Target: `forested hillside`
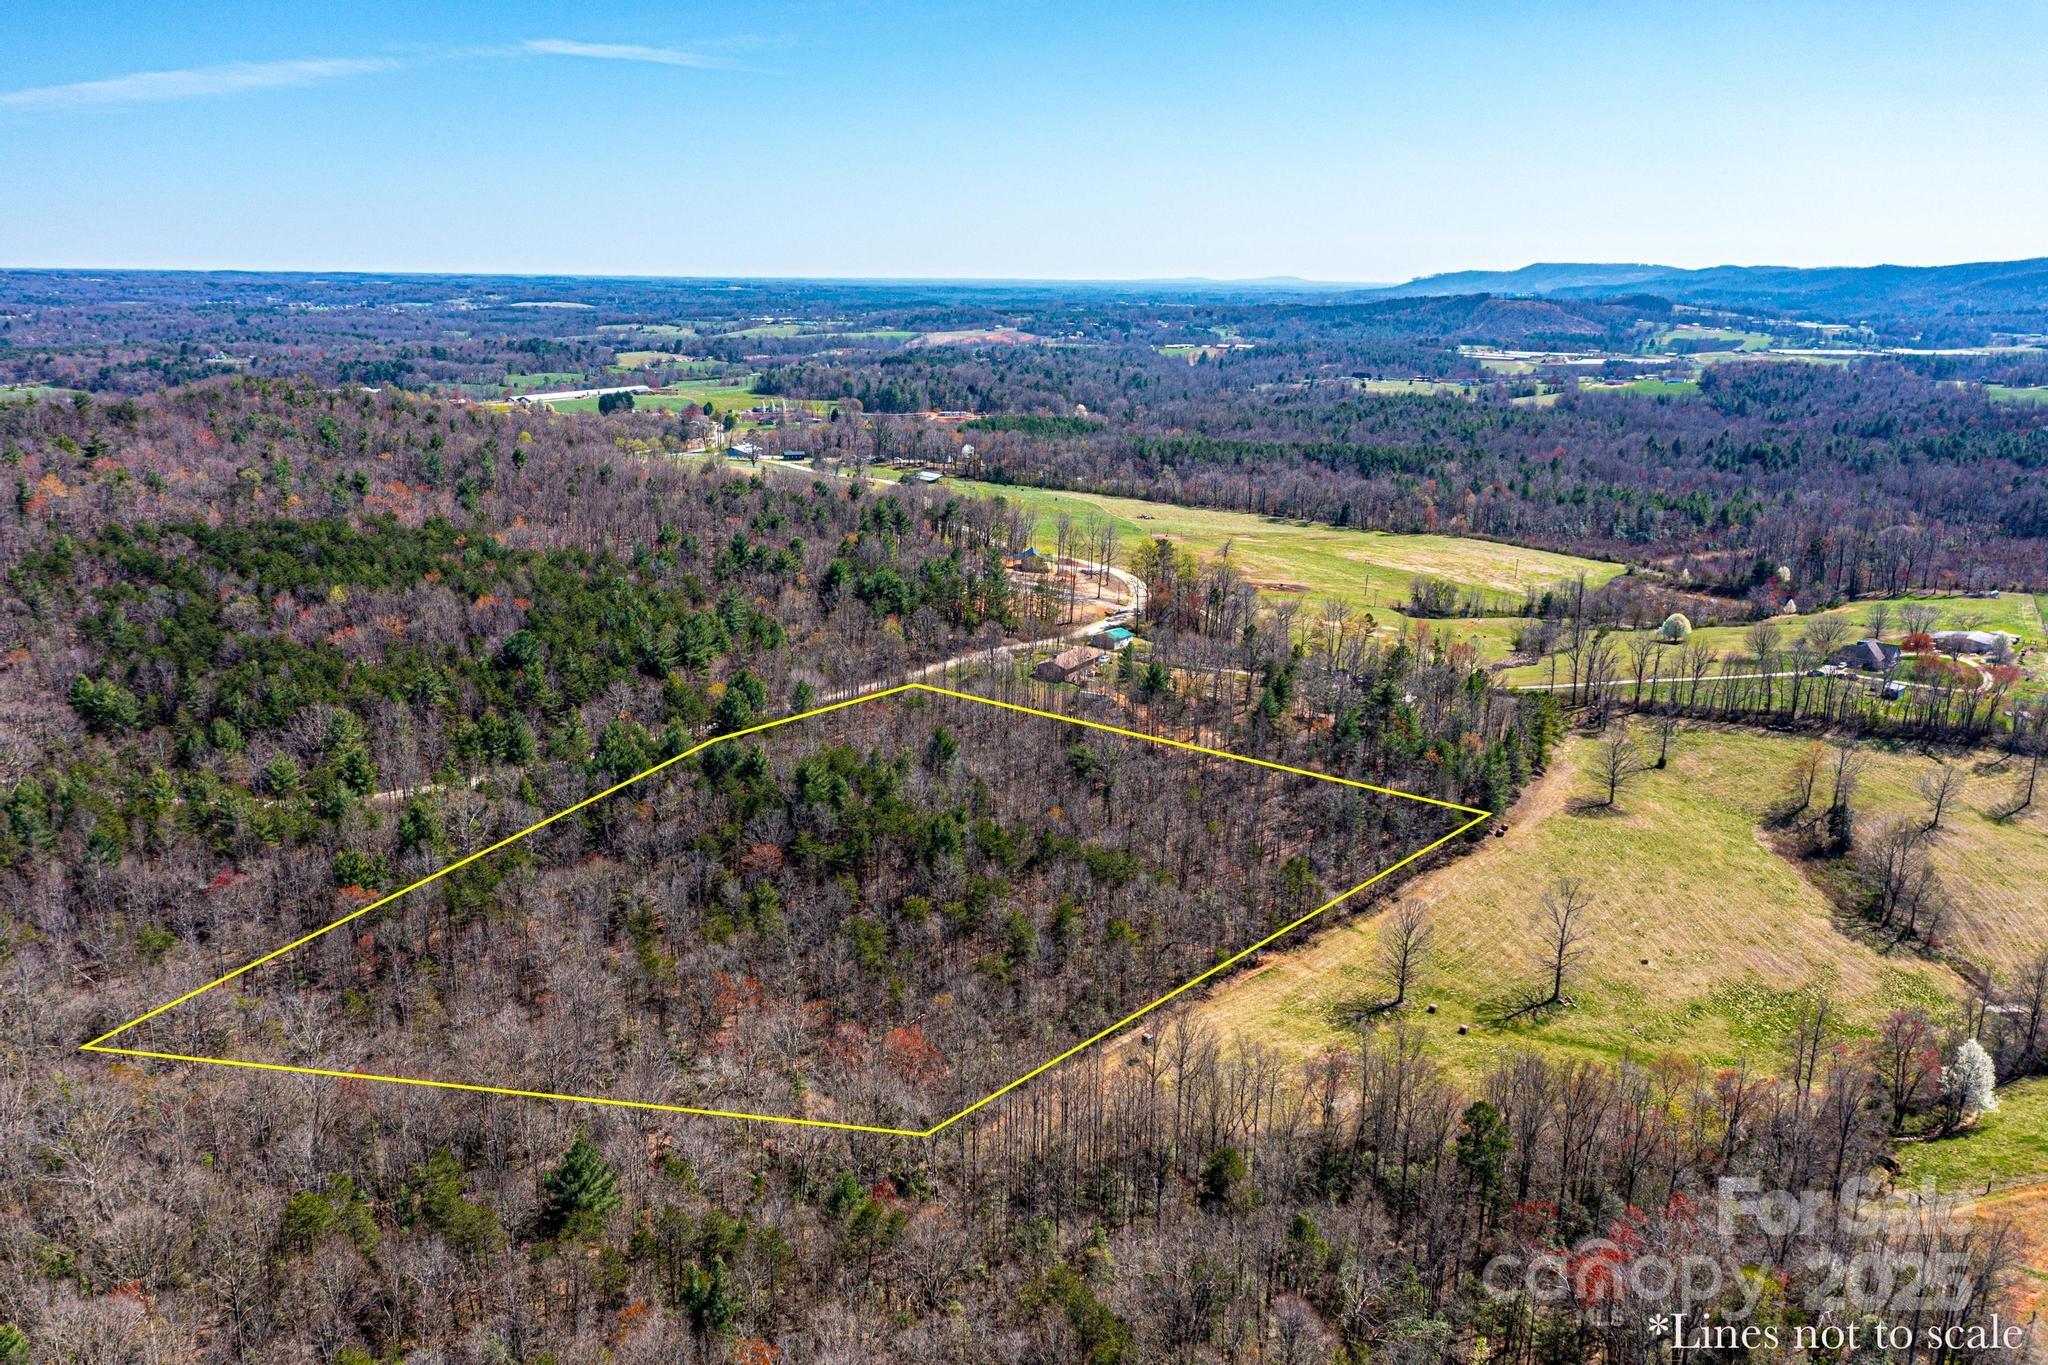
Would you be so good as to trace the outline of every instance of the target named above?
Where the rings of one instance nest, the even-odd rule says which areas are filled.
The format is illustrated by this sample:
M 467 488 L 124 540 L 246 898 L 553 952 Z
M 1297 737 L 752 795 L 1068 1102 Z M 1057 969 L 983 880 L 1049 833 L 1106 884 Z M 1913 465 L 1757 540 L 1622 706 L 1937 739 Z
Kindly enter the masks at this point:
M 1057 431 L 1012 424 L 975 442 L 983 476 L 1000 481 L 1075 487 L 1389 531 L 1469 534 L 1624 560 L 1715 549 L 1793 566 L 1825 594 L 2048 582 L 2048 428 L 2037 411 L 1999 407 L 1895 368 L 1834 369 L 1757 363 L 1707 369 L 1692 400 L 1652 402 L 1625 393 L 1579 392 L 1545 409 L 1453 397 L 1372 395 L 1337 377 L 1286 382 L 1286 372 L 1316 371 L 1315 356 L 1292 350 L 1258 351 L 1214 365 L 1112 372 L 1024 357 L 988 357 L 973 365 L 881 362 L 873 371 L 797 370 L 775 380 L 789 392 L 815 396 L 866 395 L 891 382 L 914 386 L 910 405 L 1046 410 L 1051 393 L 1078 395 L 1093 421 Z
M 1341 1047 L 1282 1057 L 1164 1011 L 924 1139 L 255 1070 L 265 1063 L 909 1128 L 931 1125 L 1449 830 L 1443 810 L 914 692 L 753 734 L 734 733 L 929 668 L 981 695 L 1502 813 L 1332 915 L 1382 915 L 1406 873 L 1524 840 L 1516 804 L 1579 716 L 1814 727 L 1860 713 L 1853 679 L 1693 695 L 1645 681 L 1610 626 L 1658 621 L 1674 596 L 1809 584 L 1822 596 L 1944 582 L 2037 581 L 2041 421 L 1887 363 L 1841 370 L 1731 365 L 1681 401 L 1574 390 L 1539 408 L 1427 327 L 1496 326 L 1498 308 L 1376 305 L 1317 319 L 1301 301 L 1215 303 L 1055 299 L 991 320 L 986 298 L 887 297 L 868 314 L 792 292 L 802 324 L 726 317 L 626 362 L 613 314 L 448 340 L 390 301 L 290 330 L 254 298 L 240 371 L 160 389 L 178 355 L 133 321 L 118 346 L 82 337 L 120 307 L 71 297 L 36 309 L 0 362 L 81 385 L 0 403 L 0 1208 L 0 1360 L 587 1361 L 1658 1359 L 1664 1300 L 1631 1279 L 1688 1254 L 1715 1272 L 1692 1306 L 1789 1328 L 1864 1309 L 1960 1327 L 2009 1311 L 2026 1252 L 2007 1222 L 1858 1220 L 1855 1181 L 1884 1171 L 1895 1135 L 1967 1130 L 1955 1044 L 1982 1034 L 2003 1080 L 2048 1064 L 2048 973 L 2018 953 L 1957 1017 L 1903 1009 L 1875 1031 L 1801 995 L 1734 1070 L 1612 1038 L 1590 1059 L 1503 1047 L 1482 1067 L 1447 1064 L 1427 983 L 1430 923 L 1384 914 L 1385 996 L 1350 1002 Z M 1613 550 L 1643 571 L 1532 594 L 1518 623 L 1569 665 L 1560 691 L 1507 690 L 1457 631 L 1432 628 L 1462 594 L 1422 582 L 1402 623 L 1265 593 L 1232 561 L 1158 535 L 1055 534 L 1110 551 L 1146 587 L 1140 630 L 1079 686 L 1031 677 L 1069 623 L 1023 506 L 862 472 L 895 461 L 1334 520 Z M 744 416 L 674 392 L 582 415 L 412 380 L 495 370 L 541 347 L 571 383 L 625 366 L 748 365 L 749 391 L 819 400 Z M 638 772 L 734 735 L 113 1039 L 252 1067 L 78 1052 L 79 1044 Z M 2018 685 L 1954 686 L 1910 703 L 1891 733 L 2003 740 L 2019 772 Z M 1573 1002 L 1570 914 L 1500 961 L 1534 1033 Z M 1962 1292 L 1841 1299 L 1842 1264 L 1933 1255 Z M 1273 330 L 1197 364 L 1154 348 L 1229 309 Z M 1723 1178 L 1804 1197 L 1818 1213 L 1791 1229 L 1726 1216 Z M 853 334 L 978 321 L 1032 324 L 1059 342 L 927 342 Z M 1814 747 L 1801 829 L 1856 837 L 1849 761 L 1826 799 Z M 1368 391 L 1354 378 L 1364 356 L 1472 386 L 1439 398 Z M 1638 324 L 1604 302 L 1543 309 L 1617 342 Z M 1540 1286 L 1517 1268 L 1578 1266 L 1597 1237 L 1599 1274 Z M 1540 917 L 1562 892 L 1531 877 L 1515 893 Z M 342 368 L 404 363 L 368 389 Z M 1069 560 L 1068 601 L 1101 573 Z
M 67 5 L 0 2 L 0 1365 L 2048 1365 L 2048 178 L 2048 4 L 1536 6 L 978 3 Z

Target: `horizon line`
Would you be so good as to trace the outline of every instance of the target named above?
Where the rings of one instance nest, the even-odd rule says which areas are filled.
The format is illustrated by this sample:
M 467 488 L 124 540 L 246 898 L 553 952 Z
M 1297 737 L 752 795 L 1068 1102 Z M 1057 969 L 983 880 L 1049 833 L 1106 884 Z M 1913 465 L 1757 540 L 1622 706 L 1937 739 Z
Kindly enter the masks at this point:
M 1366 291 L 1399 288 L 1447 277 L 1515 273 L 1544 268 L 1638 269 L 1687 274 L 1718 270 L 1923 270 L 2048 263 L 2048 252 L 2038 256 L 1981 258 L 1920 263 L 1897 260 L 1817 265 L 1725 261 L 1705 266 L 1679 266 L 1650 261 L 1536 260 L 1515 266 L 1464 266 L 1431 271 L 1395 280 L 1338 279 L 1281 273 L 1251 276 L 1207 275 L 1009 275 L 995 274 L 921 275 L 755 272 L 688 272 L 348 266 L 333 268 L 298 266 L 0 264 L 0 274 L 137 274 L 420 279 L 593 280 L 645 282 L 790 283 L 877 285 L 1094 286 L 1270 287 L 1314 291 Z

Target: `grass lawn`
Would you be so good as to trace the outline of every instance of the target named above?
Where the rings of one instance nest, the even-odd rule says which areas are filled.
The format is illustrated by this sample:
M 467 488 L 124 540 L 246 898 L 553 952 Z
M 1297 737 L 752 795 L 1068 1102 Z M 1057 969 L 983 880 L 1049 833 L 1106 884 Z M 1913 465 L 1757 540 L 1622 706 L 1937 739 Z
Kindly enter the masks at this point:
M 1994 402 L 2022 404 L 2048 404 L 2048 386 L 2013 386 L 1998 384 L 1984 385 L 1986 395 Z
M 2000 1088 L 1998 1112 L 1982 1117 L 1963 1134 L 1931 1141 L 1900 1143 L 1894 1151 L 1903 1169 L 1900 1185 L 1914 1185 L 1930 1178 L 1943 1193 L 1977 1195 L 1991 1189 L 2048 1180 L 2048 1078 L 2031 1078 Z
M 0 402 L 19 402 L 31 400 L 44 400 L 66 397 L 77 391 L 47 385 L 27 384 L 23 385 L 0 385 Z
M 1611 813 L 1578 812 L 1572 801 L 1592 793 L 1594 744 L 1573 738 L 1515 814 L 1509 832 L 1401 891 L 1431 904 L 1436 928 L 1434 965 L 1409 1014 L 1462 1072 L 1481 1071 L 1509 1041 L 1564 1055 L 1681 1052 L 1718 1065 L 1748 1057 L 1769 1067 L 1806 998 L 1826 990 L 1849 1028 L 1868 1031 L 1892 1008 L 1915 1004 L 1946 1012 L 1966 990 L 1958 973 L 1906 950 L 1888 951 L 1838 914 L 1806 874 L 1764 844 L 1757 825 L 1806 740 L 1705 727 L 1681 736 L 1669 770 L 1646 774 Z M 1958 910 L 1953 948 L 2008 968 L 2048 940 L 2048 811 L 1999 826 L 1982 812 L 2009 788 L 2010 776 L 1976 772 L 1935 853 Z M 1361 917 L 1309 938 L 1190 1006 L 1207 1022 L 1270 1044 L 1305 1051 L 1344 1042 L 1346 1011 L 1379 998 L 1378 920 Z M 1502 1004 L 1540 976 L 1541 939 L 1534 926 L 1543 894 L 1563 874 L 1582 879 L 1592 896 L 1590 948 L 1567 1008 L 1501 1025 Z M 1867 816 L 1919 809 L 1912 782 L 1931 762 L 1909 750 L 1873 747 L 1861 805 Z

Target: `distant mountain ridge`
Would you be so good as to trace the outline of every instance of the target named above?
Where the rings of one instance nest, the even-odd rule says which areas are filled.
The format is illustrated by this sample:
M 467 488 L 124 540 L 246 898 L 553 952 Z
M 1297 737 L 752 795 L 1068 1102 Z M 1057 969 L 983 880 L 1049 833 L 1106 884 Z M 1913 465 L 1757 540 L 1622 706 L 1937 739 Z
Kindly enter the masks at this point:
M 1936 266 L 1801 267 L 1725 266 L 1690 269 L 1649 264 L 1541 263 L 1507 271 L 1463 271 L 1423 277 L 1372 294 L 1380 299 L 1480 294 L 1568 298 L 1610 298 L 1649 294 L 1680 303 L 1795 313 L 1825 313 L 1833 320 L 1888 319 L 1912 316 L 2048 314 L 2048 257 Z
M 1481 293 L 1523 295 L 1542 295 L 1577 289 L 1620 289 L 1685 273 L 1676 268 L 1647 264 L 1540 263 L 1506 271 L 1466 270 L 1419 277 L 1402 284 L 1376 291 L 1381 297 L 1431 297 Z

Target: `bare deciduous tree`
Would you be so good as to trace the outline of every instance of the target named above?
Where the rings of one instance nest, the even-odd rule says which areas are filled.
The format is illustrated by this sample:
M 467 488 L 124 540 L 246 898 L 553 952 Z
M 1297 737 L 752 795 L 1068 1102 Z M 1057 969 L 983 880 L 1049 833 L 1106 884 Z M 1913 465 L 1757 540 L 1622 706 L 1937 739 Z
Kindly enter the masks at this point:
M 1783 786 L 1784 798 L 1772 816 L 1774 823 L 1791 824 L 1807 811 L 1812 803 L 1823 764 L 1823 746 L 1817 742 L 1806 747 L 1788 772 Z
M 1681 652 L 1681 664 L 1689 684 L 1686 705 L 1688 709 L 1697 706 L 1699 691 L 1716 658 L 1716 652 L 1710 644 L 1695 637 L 1685 645 Z
M 1589 950 L 1589 929 L 1585 918 L 1591 904 L 1590 895 L 1580 880 L 1568 877 L 1559 879 L 1553 888 L 1544 895 L 1537 925 L 1543 941 L 1543 967 L 1549 977 L 1548 994 L 1535 1003 L 1537 1008 L 1565 1003 L 1565 990 L 1570 978 Z
M 1868 759 L 1857 747 L 1854 735 L 1842 735 L 1831 741 L 1832 750 L 1830 801 L 1826 812 L 1828 845 L 1834 853 L 1846 852 L 1854 841 L 1854 798 Z
M 1426 967 L 1435 932 L 1427 904 L 1419 900 L 1403 900 L 1394 907 L 1381 931 L 1379 946 L 1380 965 L 1393 992 L 1389 1007 L 1398 1008 L 1405 1003 L 1408 993 Z
M 1821 615 L 1806 623 L 1803 634 L 1804 642 L 1815 655 L 1823 659 L 1831 655 L 1846 642 L 1851 630 L 1850 623 L 1843 617 L 1836 615 Z
M 1594 773 L 1605 794 L 1603 799 L 1596 803 L 1598 807 L 1614 807 L 1623 789 L 1651 766 L 1645 759 L 1633 736 L 1624 725 L 1616 725 L 1605 732 L 1595 751 Z
M 1928 814 L 1924 828 L 1929 831 L 1939 830 L 1949 807 L 1960 798 L 1967 780 L 1962 770 L 1944 760 L 1939 760 L 1934 769 L 1922 775 L 1916 785 L 1919 793 L 1928 804 Z
M 2033 805 L 2044 760 L 2048 758 L 2048 706 L 2036 710 L 2030 718 L 2015 725 L 2014 751 L 2027 758 L 2027 766 L 2012 795 L 1993 813 L 1996 820 L 2010 820 Z
M 1756 662 L 1760 670 L 1768 670 L 1771 660 L 1775 657 L 1782 630 L 1776 622 L 1767 619 L 1754 622 L 1744 632 L 1744 644 L 1749 657 Z
M 1931 631 L 1939 620 L 1941 613 L 1939 608 L 1929 603 L 1906 603 L 1899 609 L 1899 617 L 1905 633 L 1912 634 Z
M 1658 752 L 1654 767 L 1661 770 L 1667 767 L 1672 743 L 1682 728 L 1682 720 L 1675 714 L 1666 714 L 1658 719 L 1654 728 L 1658 738 Z

